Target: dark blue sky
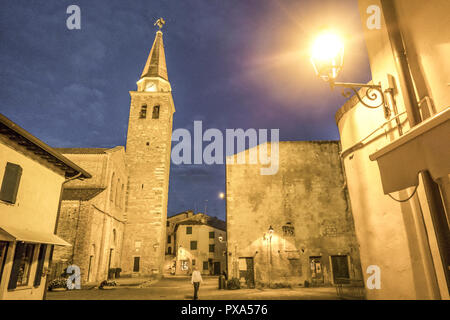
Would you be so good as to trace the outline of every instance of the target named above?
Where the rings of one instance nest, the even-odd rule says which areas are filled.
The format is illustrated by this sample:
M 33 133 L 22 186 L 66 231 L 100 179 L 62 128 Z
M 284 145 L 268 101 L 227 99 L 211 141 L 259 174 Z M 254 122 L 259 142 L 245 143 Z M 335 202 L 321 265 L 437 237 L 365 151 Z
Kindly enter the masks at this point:
M 337 90 L 331 91 L 328 85 L 315 76 L 309 61 L 309 49 L 312 38 L 321 27 L 333 27 L 346 38 L 344 69 L 339 80 L 361 82 L 370 81 L 370 72 L 356 0 L 312 1 L 290 0 L 190 0 L 76 1 L 48 0 L 44 1 L 2 0 L 0 6 L 0 112 L 48 144 L 55 147 L 107 147 L 125 145 L 129 110 L 129 90 L 135 90 L 155 35 L 154 21 L 161 16 L 167 21 L 163 29 L 168 72 L 177 111 L 174 115 L 174 128 L 192 129 L 194 120 L 203 120 L 203 128 L 257 128 L 280 128 L 280 140 L 306 140 L 339 139 L 333 113 L 346 101 Z M 209 200 L 207 213 L 225 219 L 225 203 L 216 196 L 225 188 L 225 169 L 223 165 L 171 165 L 169 215 L 188 209 L 204 210 L 205 200 Z M 66 9 L 72 3 L 81 7 L 81 30 L 67 30 L 66 25 Z

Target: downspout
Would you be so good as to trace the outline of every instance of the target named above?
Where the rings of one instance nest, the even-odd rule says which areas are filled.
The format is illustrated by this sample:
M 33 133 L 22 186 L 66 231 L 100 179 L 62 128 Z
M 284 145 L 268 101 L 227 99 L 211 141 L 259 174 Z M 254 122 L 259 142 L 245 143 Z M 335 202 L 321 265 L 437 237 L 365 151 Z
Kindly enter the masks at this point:
M 79 179 L 83 173 L 79 172 L 78 174 L 70 178 L 69 178 L 62 182 L 60 192 L 58 207 L 57 213 L 54 230 L 54 233 L 56 236 L 58 228 L 58 223 L 60 218 L 61 210 L 62 197 L 65 184 L 73 180 Z M 47 273 L 44 291 L 43 300 L 46 300 L 46 297 L 48 285 L 48 280 L 49 278 Z M 54 245 L 52 245 L 50 251 L 48 265 L 50 268 L 52 260 L 54 249 Z
M 406 111 L 411 129 L 422 121 L 415 91 L 414 81 L 411 75 L 405 47 L 397 19 L 394 1 L 390 0 L 380 0 L 388 34 L 392 49 Z M 447 291 L 450 287 L 450 264 L 449 241 L 450 237 L 443 204 L 438 184 L 433 181 L 428 171 L 426 171 L 421 174 L 435 234 L 447 284 Z M 436 269 L 432 258 L 430 259 L 433 266 L 433 275 L 436 279 L 437 291 L 438 298 L 440 298 L 439 286 L 437 282 L 437 278 Z M 432 256 L 428 236 L 426 240 L 428 245 L 429 255 Z M 423 214 L 420 214 L 421 223 L 423 223 L 426 232 L 423 216 Z

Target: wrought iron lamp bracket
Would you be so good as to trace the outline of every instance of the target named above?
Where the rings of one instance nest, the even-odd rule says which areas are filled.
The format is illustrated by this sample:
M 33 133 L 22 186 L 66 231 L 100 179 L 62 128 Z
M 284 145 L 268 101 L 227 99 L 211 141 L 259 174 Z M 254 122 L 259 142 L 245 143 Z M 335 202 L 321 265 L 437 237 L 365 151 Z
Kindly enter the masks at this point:
M 351 98 L 350 97 L 353 92 L 358 99 L 361 104 L 368 108 L 374 109 L 383 106 L 385 115 L 387 118 L 390 114 L 388 105 L 387 106 L 384 94 L 382 90 L 381 84 L 376 85 L 355 83 L 351 83 L 337 82 L 331 81 L 330 85 L 332 89 L 337 86 L 342 87 L 342 95 L 347 98 Z M 365 88 L 364 95 L 359 94 L 359 88 Z M 380 98 L 380 102 L 376 104 L 377 98 Z M 375 104 L 369 103 L 371 102 L 375 102 Z

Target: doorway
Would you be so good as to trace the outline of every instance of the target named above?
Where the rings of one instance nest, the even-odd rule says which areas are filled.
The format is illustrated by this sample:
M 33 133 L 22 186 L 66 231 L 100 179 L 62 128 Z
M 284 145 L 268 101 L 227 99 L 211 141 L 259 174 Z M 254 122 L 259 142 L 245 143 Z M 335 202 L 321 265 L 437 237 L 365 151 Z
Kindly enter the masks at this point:
M 348 256 L 346 255 L 339 255 L 335 256 L 331 256 L 331 260 L 333 276 L 334 283 L 337 284 L 349 283 L 350 281 L 348 258 Z
M 214 275 L 220 275 L 221 269 L 220 271 L 221 267 L 220 262 L 214 262 Z
M 139 272 L 140 268 L 140 257 L 134 257 L 133 270 L 133 272 Z
M 254 288 L 255 286 L 254 273 L 254 262 L 253 257 L 243 257 L 239 258 L 239 275 L 240 279 L 245 279 L 245 282 L 248 288 Z
M 324 278 L 322 265 L 321 256 L 310 256 L 309 258 L 310 262 L 311 280 L 312 285 L 323 285 L 324 283 Z

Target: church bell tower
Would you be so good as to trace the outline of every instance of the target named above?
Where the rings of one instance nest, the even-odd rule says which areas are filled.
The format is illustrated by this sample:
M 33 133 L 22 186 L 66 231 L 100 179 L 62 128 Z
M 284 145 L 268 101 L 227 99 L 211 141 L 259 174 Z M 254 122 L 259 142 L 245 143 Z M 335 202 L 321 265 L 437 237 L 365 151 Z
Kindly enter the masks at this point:
M 137 82 L 137 91 L 130 91 L 131 100 L 126 148 L 126 160 L 129 176 L 127 191 L 127 201 L 126 218 L 122 256 L 122 273 L 139 276 L 155 274 L 161 274 L 165 253 L 166 226 L 171 146 L 172 122 L 175 109 L 167 72 L 163 41 L 163 33 L 158 30 L 142 74 Z M 156 23 L 160 30 L 164 23 L 164 19 L 159 19 Z

